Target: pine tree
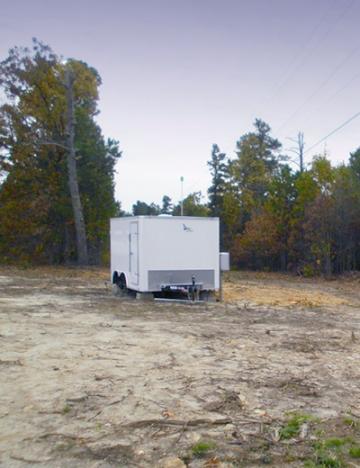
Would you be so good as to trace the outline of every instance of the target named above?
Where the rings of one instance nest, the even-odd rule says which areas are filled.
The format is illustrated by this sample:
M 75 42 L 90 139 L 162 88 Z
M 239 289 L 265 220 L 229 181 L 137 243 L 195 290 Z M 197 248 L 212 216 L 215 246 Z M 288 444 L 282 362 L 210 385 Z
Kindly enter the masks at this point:
M 210 173 L 212 177 L 212 181 L 211 185 L 208 190 L 209 203 L 208 205 L 212 216 L 218 217 L 222 215 L 224 194 L 226 189 L 227 166 L 225 162 L 226 154 L 221 152 L 217 144 L 213 144 L 212 149 L 211 155 L 211 159 L 207 163 L 210 169 Z
M 232 184 L 237 190 L 241 206 L 242 214 L 242 225 L 251 218 L 251 214 L 253 210 L 257 210 L 262 207 L 265 201 L 271 179 L 275 174 L 278 169 L 281 158 L 279 152 L 281 147 L 281 143 L 270 135 L 270 126 L 261 120 L 256 118 L 254 125 L 256 130 L 242 136 L 236 143 L 236 150 L 237 158 L 230 162 L 229 169 Z
M 166 195 L 164 195 L 162 199 L 162 203 L 161 214 L 171 214 L 171 213 L 173 209 L 172 202 L 170 197 Z

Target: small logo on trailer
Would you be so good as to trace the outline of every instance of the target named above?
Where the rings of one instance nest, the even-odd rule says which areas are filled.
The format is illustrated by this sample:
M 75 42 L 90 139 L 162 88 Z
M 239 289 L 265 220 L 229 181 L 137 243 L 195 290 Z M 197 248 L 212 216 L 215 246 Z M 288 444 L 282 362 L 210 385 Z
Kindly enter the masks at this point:
M 192 229 L 184 224 L 183 225 L 183 230 L 186 232 L 193 232 Z

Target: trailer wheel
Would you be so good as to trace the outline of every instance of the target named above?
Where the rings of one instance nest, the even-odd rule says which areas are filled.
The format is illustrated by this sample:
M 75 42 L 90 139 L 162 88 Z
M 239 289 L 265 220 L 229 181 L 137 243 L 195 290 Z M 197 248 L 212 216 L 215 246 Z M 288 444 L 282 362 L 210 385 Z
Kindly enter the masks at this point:
M 127 292 L 127 288 L 126 279 L 125 275 L 122 273 L 118 279 L 118 285 L 121 290 L 125 293 Z
M 117 272 L 115 271 L 113 274 L 112 279 L 112 283 L 117 285 L 119 280 L 119 277 Z
M 123 273 L 119 276 L 118 272 L 115 271 L 113 274 L 113 282 L 112 280 L 114 287 L 114 294 L 120 296 L 126 296 L 128 292 L 125 275 Z

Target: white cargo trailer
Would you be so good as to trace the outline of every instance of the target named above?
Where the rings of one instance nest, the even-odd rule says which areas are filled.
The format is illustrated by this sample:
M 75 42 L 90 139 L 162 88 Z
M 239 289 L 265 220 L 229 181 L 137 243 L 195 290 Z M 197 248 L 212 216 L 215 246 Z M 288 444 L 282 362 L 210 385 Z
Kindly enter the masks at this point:
M 122 289 L 128 289 L 139 292 L 156 292 L 174 290 L 192 290 L 195 286 L 196 291 L 215 291 L 219 289 L 220 278 L 219 263 L 219 218 L 212 218 L 177 216 L 138 216 L 111 219 L 111 281 Z

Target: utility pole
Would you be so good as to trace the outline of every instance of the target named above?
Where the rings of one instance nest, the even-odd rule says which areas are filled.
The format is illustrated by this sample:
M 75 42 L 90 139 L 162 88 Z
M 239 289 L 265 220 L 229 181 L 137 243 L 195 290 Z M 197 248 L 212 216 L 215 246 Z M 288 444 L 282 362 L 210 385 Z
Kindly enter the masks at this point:
M 182 176 L 180 177 L 181 185 L 181 203 L 180 201 L 181 209 L 181 216 L 183 216 L 183 187 L 184 177 Z

